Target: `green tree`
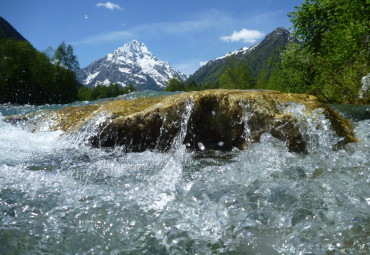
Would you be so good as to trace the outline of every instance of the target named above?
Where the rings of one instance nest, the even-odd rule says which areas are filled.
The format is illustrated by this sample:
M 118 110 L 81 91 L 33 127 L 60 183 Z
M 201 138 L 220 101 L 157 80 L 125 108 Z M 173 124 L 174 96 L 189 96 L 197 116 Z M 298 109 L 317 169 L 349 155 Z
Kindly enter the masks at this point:
M 115 97 L 132 92 L 135 90 L 131 82 L 127 87 L 122 88 L 121 86 L 116 83 L 112 83 L 108 86 L 98 85 L 92 89 L 85 87 L 84 86 L 79 89 L 78 94 L 78 100 L 83 101 L 88 101 L 97 100 L 105 98 Z
M 249 89 L 255 86 L 255 81 L 253 77 L 253 75 L 247 63 L 236 63 L 235 59 L 231 57 L 227 59 L 227 66 L 224 72 L 221 76 L 219 80 L 221 89 L 222 88 L 231 89 Z
M 199 89 L 199 88 L 195 81 L 192 81 L 186 84 L 185 85 L 185 91 L 198 91 Z
M 79 101 L 90 101 L 92 100 L 91 93 L 92 90 L 84 86 L 82 86 L 78 91 L 78 93 L 77 97 Z
M 208 83 L 201 83 L 199 90 L 214 89 L 218 89 L 220 87 L 219 82 L 210 82 Z
M 291 43 L 287 46 L 286 50 L 281 53 L 281 60 L 269 81 L 267 88 L 281 91 L 285 92 L 304 93 L 309 93 L 311 92 L 315 74 L 313 63 L 313 59 L 309 52 L 306 49 L 302 48 L 302 45 L 295 43 Z
M 70 70 L 75 71 L 79 69 L 79 65 L 78 60 L 76 55 L 74 55 L 74 51 L 71 45 L 66 46 L 65 42 L 62 42 L 57 48 L 54 54 L 54 60 L 57 64 Z
M 364 47 L 365 37 L 369 35 L 369 27 L 370 5 L 369 0 L 305 0 L 301 6 L 296 7 L 296 11 L 289 14 L 296 35 L 303 40 L 305 44 L 311 51 L 323 54 L 331 53 L 333 47 L 338 47 L 352 52 Z M 339 41 L 342 35 L 348 36 L 350 38 L 341 38 L 345 40 Z M 352 57 L 351 53 L 348 57 Z M 344 54 L 348 54 L 346 51 Z
M 179 80 L 179 79 L 175 77 L 175 78 L 170 79 L 166 88 L 165 87 L 165 91 L 185 91 L 185 87 L 184 83 Z
M 127 86 L 127 90 L 129 94 L 130 93 L 134 91 L 135 91 L 135 89 L 132 83 L 131 83 Z
M 356 101 L 361 79 L 364 75 L 370 72 L 369 41 L 369 27 L 370 5 L 369 0 L 305 0 L 301 6 L 297 7 L 295 12 L 290 13 L 291 20 L 295 33 L 303 42 L 302 54 L 308 54 L 312 60 L 315 77 L 312 80 L 311 92 L 330 102 L 351 103 Z

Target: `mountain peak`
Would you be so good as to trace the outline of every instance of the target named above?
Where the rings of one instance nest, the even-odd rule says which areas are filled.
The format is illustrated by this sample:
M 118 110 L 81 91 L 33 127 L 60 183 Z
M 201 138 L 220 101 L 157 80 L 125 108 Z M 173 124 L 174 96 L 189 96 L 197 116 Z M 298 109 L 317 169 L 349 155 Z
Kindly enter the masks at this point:
M 111 59 L 116 58 L 122 56 L 134 58 L 143 58 L 145 54 L 148 55 L 153 55 L 148 49 L 144 43 L 138 41 L 138 40 L 134 40 L 125 44 L 121 47 L 117 48 L 113 53 L 109 53 L 107 56 L 108 59 Z
M 149 51 L 145 44 L 141 42 L 138 41 L 138 40 L 134 40 L 130 42 L 123 45 L 123 48 L 129 49 L 134 51 L 149 52 Z
M 264 40 L 268 41 L 274 38 L 281 37 L 285 37 L 289 39 L 289 40 L 293 38 L 293 36 L 290 31 L 282 27 L 278 27 L 278 28 L 274 30 L 266 36 Z
M 280 33 L 286 33 L 290 34 L 290 31 L 287 29 L 283 27 L 279 27 L 277 28 L 270 33 L 271 34 L 278 33 L 282 34 Z
M 178 71 L 173 69 L 168 63 L 159 59 L 152 53 L 148 49 L 145 44 L 137 40 L 133 40 L 116 49 L 114 52 L 107 54 L 105 58 L 94 62 L 79 72 L 77 76 L 82 84 L 89 87 L 94 87 L 99 83 L 105 85 L 115 82 L 123 86 L 126 86 L 132 83 L 136 89 L 152 89 L 157 90 L 164 89 L 171 78 L 178 77 L 185 80 L 188 77 Z
M 146 47 L 144 43 L 141 42 L 136 39 L 135 39 L 130 42 L 126 43 L 126 45 L 130 45 L 142 47 Z

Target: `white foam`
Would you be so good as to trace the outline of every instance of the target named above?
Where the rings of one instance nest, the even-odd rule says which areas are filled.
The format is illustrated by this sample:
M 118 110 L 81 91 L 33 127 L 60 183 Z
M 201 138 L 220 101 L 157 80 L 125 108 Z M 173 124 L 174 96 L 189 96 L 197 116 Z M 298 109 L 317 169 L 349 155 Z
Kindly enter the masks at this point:
M 52 150 L 57 147 L 60 141 L 60 137 L 63 132 L 61 131 L 45 132 L 33 133 L 25 130 L 18 126 L 12 126 L 11 124 L 3 122 L 1 116 L 0 123 L 0 163 L 12 164 L 16 162 L 19 162 L 32 159 L 34 157 L 48 153 Z

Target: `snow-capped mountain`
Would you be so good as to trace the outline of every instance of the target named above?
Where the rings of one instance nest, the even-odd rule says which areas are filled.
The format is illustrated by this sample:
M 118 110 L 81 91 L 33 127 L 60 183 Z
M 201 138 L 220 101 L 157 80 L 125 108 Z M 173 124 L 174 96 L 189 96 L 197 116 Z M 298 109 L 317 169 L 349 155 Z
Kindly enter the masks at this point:
M 159 59 L 151 53 L 145 45 L 145 44 L 135 40 L 118 48 L 112 53 L 107 54 L 105 57 L 99 60 L 95 61 L 85 68 L 78 70 L 77 75 L 78 80 L 84 85 L 88 87 L 94 87 L 99 84 L 102 85 L 109 85 L 111 82 L 120 84 L 122 86 L 126 86 L 132 83 L 136 89 L 141 90 L 147 89 L 158 90 L 164 89 L 171 78 L 177 77 L 184 81 L 187 77 L 186 75 L 174 69 L 166 62 Z

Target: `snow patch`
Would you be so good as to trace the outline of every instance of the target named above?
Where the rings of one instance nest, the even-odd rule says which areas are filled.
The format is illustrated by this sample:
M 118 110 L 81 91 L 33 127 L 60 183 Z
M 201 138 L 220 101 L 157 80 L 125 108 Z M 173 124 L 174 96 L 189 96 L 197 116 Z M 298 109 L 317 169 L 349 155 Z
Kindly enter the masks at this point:
M 100 71 L 98 71 L 92 74 L 89 74 L 86 79 L 85 78 L 84 84 L 88 84 L 89 83 L 99 75 Z
M 132 71 L 128 68 L 120 68 L 122 67 L 118 68 L 119 71 L 123 73 L 130 74 L 132 74 Z
M 207 61 L 200 61 L 199 64 L 201 66 L 205 65 L 209 62 Z
M 109 86 L 111 83 L 109 79 L 106 79 L 102 82 L 100 81 L 96 81 L 95 83 L 95 87 L 100 86 L 98 85 L 103 86 Z
M 255 49 L 260 43 L 258 43 L 256 44 L 249 48 L 250 47 L 244 47 L 239 50 L 236 50 L 226 54 L 225 55 L 214 59 L 208 62 L 213 62 L 217 60 L 225 59 L 226 58 L 234 55 L 243 54 L 243 55 L 249 53 Z M 207 61 L 206 64 L 208 63 Z M 201 61 L 200 63 L 202 63 Z
M 253 51 L 260 43 L 258 43 L 254 45 L 250 48 L 247 48 L 243 54 L 245 54 L 245 53 Z

